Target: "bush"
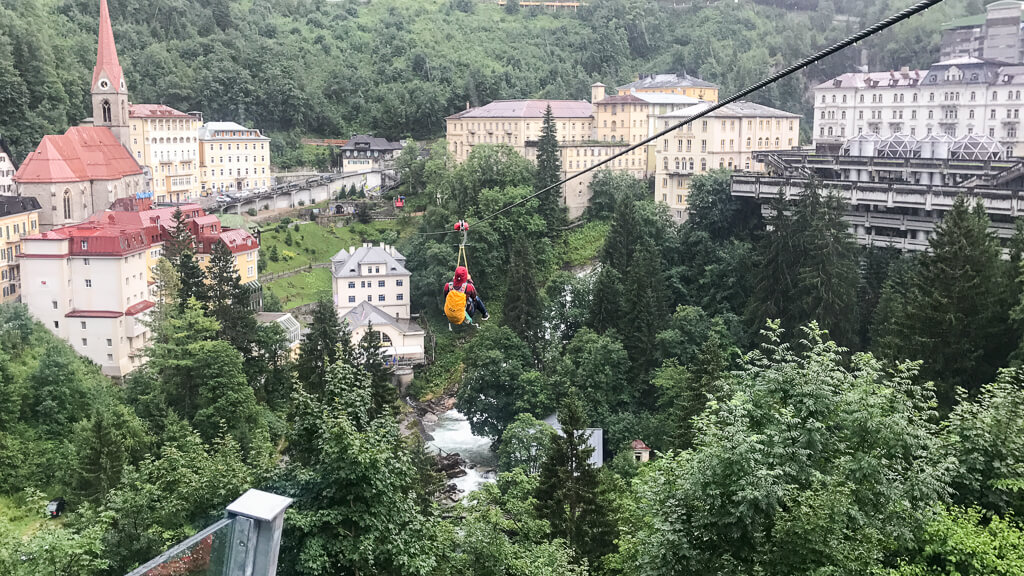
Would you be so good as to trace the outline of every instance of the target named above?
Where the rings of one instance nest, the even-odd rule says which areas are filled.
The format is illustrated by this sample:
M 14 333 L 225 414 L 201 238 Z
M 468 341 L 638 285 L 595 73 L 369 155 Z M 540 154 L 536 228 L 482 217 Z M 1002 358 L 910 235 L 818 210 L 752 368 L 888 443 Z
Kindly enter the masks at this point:
M 256 208 L 249 208 L 246 212 L 250 217 L 254 217 L 258 214 Z
M 303 200 L 299 200 L 298 202 L 298 206 L 301 207 L 305 206 L 306 202 Z
M 269 204 L 264 204 L 262 208 L 262 210 L 269 210 Z

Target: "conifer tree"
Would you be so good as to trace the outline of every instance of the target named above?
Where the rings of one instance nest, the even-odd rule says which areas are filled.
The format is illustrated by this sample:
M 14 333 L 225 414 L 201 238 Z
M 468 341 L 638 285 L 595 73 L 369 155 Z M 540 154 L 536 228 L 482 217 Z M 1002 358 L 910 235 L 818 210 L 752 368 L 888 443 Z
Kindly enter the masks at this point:
M 834 341 L 845 346 L 854 346 L 857 342 L 856 292 L 859 279 L 859 250 L 844 218 L 845 204 L 836 194 L 822 195 L 813 181 L 805 190 L 795 209 L 794 226 L 795 246 L 800 248 L 801 254 L 795 255 L 794 260 L 799 259 L 796 290 L 797 322 L 801 324 L 816 320 L 821 328 L 827 330 Z
M 756 247 L 756 260 L 759 264 L 754 271 L 754 286 L 746 312 L 749 326 L 756 331 L 763 327 L 766 319 L 778 319 L 783 321 L 783 325 L 796 325 L 789 322 L 793 319 L 791 300 L 797 281 L 797 263 L 794 259 L 792 218 L 787 214 L 784 200 L 780 197 L 772 201 L 772 210 L 766 221 L 767 231 L 763 239 Z
M 595 562 L 602 556 L 613 550 L 613 533 L 606 510 L 599 496 L 600 481 L 597 470 L 589 461 L 595 449 L 588 444 L 587 422 L 583 404 L 577 392 L 573 389 L 559 406 L 558 417 L 562 434 L 553 433 L 547 455 L 541 466 L 540 479 L 534 494 L 539 515 L 550 523 L 552 537 L 564 539 L 577 553 Z
M 257 324 L 250 305 L 250 296 L 241 284 L 233 253 L 224 242 L 216 242 L 211 251 L 210 265 L 207 269 L 208 283 L 206 296 L 211 314 L 220 324 L 220 335 L 248 358 L 253 353 L 251 344 L 256 333 Z
M 614 269 L 608 266 L 603 266 L 594 284 L 590 308 L 588 316 L 587 325 L 597 332 L 602 333 L 616 328 L 620 325 L 623 291 L 621 275 Z
M 1008 314 L 1011 292 L 997 240 L 988 230 L 989 220 L 980 201 L 971 208 L 965 198 L 959 197 L 930 240 L 930 253 L 922 258 L 912 278 L 907 304 L 894 311 L 898 315 L 892 324 L 905 327 L 889 337 L 902 343 L 898 350 L 888 350 L 889 357 L 895 360 L 923 360 L 922 377 L 936 381 L 936 393 L 942 409 L 947 410 L 955 403 L 955 389 L 960 386 L 970 393 L 993 379 L 998 368 L 1004 365 L 1015 344 Z
M 629 354 L 637 381 L 646 382 L 650 371 L 657 366 L 657 350 L 653 344 L 668 312 L 667 308 L 668 298 L 663 267 L 658 251 L 648 240 L 638 247 L 628 274 L 623 280 L 622 309 L 620 313 L 618 332 L 623 335 L 624 346 Z
M 179 308 L 183 309 L 187 302 L 191 299 L 201 302 L 208 302 L 206 275 L 198 262 L 193 248 L 187 248 L 179 254 L 177 270 L 180 282 L 179 297 Z
M 359 358 L 362 369 L 367 373 L 370 379 L 371 403 L 369 410 L 371 419 L 393 414 L 398 397 L 396 387 L 392 382 L 391 373 L 384 361 L 382 354 L 381 332 L 375 330 L 371 322 L 368 327 L 366 332 L 360 340 L 358 348 Z
M 328 368 L 341 359 L 354 360 L 350 331 L 341 324 L 332 302 L 328 297 L 322 297 L 318 301 L 313 311 L 310 330 L 303 338 L 296 367 L 299 382 L 308 392 L 317 396 L 323 393 Z
M 624 197 L 619 200 L 616 206 L 615 213 L 602 252 L 601 261 L 603 266 L 612 268 L 622 276 L 627 274 L 632 266 L 634 253 L 644 237 L 636 202 L 632 198 Z
M 503 314 L 504 323 L 524 341 L 531 345 L 536 344 L 539 336 L 541 303 L 537 282 L 534 257 L 530 244 L 526 238 L 518 236 L 511 249 Z
M 172 222 L 168 227 L 169 240 L 166 242 L 163 255 L 170 261 L 175 268 L 179 267 L 180 258 L 183 252 L 194 249 L 195 238 L 191 233 L 187 223 L 187 219 L 179 206 L 172 214 Z
M 559 182 L 562 178 L 562 167 L 556 126 L 551 108 L 549 104 L 544 115 L 541 136 L 537 145 L 537 166 L 535 190 L 540 191 Z M 553 233 L 555 229 L 564 227 L 567 221 L 566 209 L 563 204 L 562 187 L 544 193 L 539 197 L 540 203 L 539 213 L 543 217 L 549 228 L 549 233 Z

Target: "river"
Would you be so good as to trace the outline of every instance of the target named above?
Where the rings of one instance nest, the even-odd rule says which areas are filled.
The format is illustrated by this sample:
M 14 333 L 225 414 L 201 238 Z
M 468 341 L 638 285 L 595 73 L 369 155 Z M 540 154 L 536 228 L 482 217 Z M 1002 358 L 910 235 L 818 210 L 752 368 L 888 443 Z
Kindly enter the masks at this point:
M 497 458 L 490 448 L 491 438 L 474 436 L 469 423 L 465 416 L 455 408 L 440 415 L 436 424 L 426 430 L 433 436 L 433 440 L 427 443 L 428 447 L 435 450 L 439 448 L 446 453 L 458 452 L 467 462 L 466 476 L 452 480 L 464 495 L 476 490 L 484 483 L 494 481 Z

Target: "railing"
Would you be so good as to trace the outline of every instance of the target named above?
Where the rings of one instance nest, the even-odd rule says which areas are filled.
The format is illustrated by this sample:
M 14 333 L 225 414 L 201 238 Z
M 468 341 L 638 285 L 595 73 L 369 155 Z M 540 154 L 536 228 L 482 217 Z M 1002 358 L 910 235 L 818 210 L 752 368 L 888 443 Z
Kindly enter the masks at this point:
M 256 490 L 250 490 L 226 507 L 226 517 L 203 530 L 129 573 L 127 576 L 183 576 L 192 575 L 215 576 L 272 576 L 276 574 L 278 556 L 285 509 L 292 503 L 292 499 Z

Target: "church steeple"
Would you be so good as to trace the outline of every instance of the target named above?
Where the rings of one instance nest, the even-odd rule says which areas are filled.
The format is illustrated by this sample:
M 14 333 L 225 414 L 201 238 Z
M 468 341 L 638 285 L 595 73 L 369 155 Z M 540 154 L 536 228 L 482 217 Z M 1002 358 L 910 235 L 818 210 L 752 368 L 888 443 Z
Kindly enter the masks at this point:
M 129 139 L 129 105 L 127 88 L 119 61 L 111 23 L 107 0 L 100 0 L 100 21 L 98 39 L 97 59 L 92 82 L 93 122 L 95 126 L 108 127 L 123 145 L 128 147 Z

